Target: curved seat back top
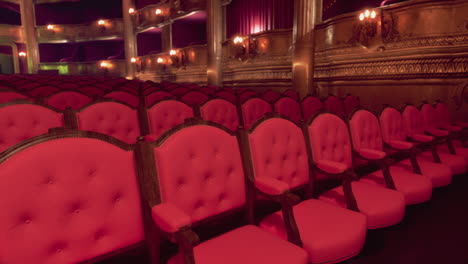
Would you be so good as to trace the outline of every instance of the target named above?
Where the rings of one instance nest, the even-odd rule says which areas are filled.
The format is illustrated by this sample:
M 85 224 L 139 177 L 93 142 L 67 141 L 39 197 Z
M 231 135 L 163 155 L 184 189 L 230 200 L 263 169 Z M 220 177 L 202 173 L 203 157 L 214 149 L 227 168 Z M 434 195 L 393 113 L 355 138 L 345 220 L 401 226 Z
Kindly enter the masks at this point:
M 215 93 L 215 96 L 218 97 L 223 98 L 231 102 L 232 103 L 236 104 L 237 100 L 237 96 L 232 92 L 225 89 L 220 91 L 219 91 Z
M 415 106 L 411 105 L 407 105 L 404 109 L 403 113 L 402 115 L 405 128 L 407 132 L 408 136 L 412 137 L 416 135 L 424 135 L 424 130 L 425 132 L 423 117 L 421 113 Z
M 49 85 L 41 85 L 43 86 L 38 86 L 30 90 L 29 90 L 28 94 L 32 97 L 36 98 L 43 97 L 47 97 L 59 91 L 61 91 L 61 89 L 55 86 Z
M 285 96 L 288 96 L 294 99 L 299 101 L 300 98 L 298 93 L 294 90 L 290 89 L 288 89 L 283 92 L 284 97 Z
M 114 100 L 117 101 L 123 102 L 136 108 L 137 107 L 139 106 L 139 97 L 134 94 L 130 92 L 124 91 L 113 91 L 103 96 L 103 98 L 109 98 Z
M 267 101 L 271 103 L 272 103 L 278 100 L 282 95 L 280 92 L 272 90 L 268 90 L 263 93 L 262 93 L 261 97 Z
M 200 91 L 190 91 L 181 96 L 181 100 L 187 104 L 191 106 L 200 105 L 207 101 L 210 97 L 210 96 Z
M 78 129 L 88 131 L 94 131 L 114 137 L 128 144 L 132 144 L 136 142 L 138 137 L 141 135 L 140 131 L 140 127 L 137 110 L 128 105 L 120 102 L 110 101 L 98 101 L 90 104 L 77 111 L 76 116 L 77 117 Z
M 359 97 L 350 94 L 346 96 L 343 101 L 345 113 L 345 115 L 350 115 L 353 111 L 355 109 L 359 107 L 360 106 L 360 102 Z
M 239 114 L 235 105 L 227 100 L 220 98 L 217 98 L 209 100 L 200 106 L 200 112 L 202 119 L 217 123 L 222 125 L 232 131 L 236 131 L 239 126 Z
M 70 133 L 44 135 L 30 141 L 23 143 L 0 156 L 0 206 L 2 210 L 0 218 L 0 260 L 4 263 L 12 264 L 43 263 L 67 264 L 87 261 L 96 262 L 105 255 L 116 255 L 126 248 L 141 245 L 144 239 L 143 221 L 139 187 L 137 180 L 134 157 L 131 146 L 119 142 L 113 144 L 111 140 L 103 140 L 101 135 L 91 137 L 90 133 L 75 131 Z
M 261 118 L 267 113 L 272 112 L 272 105 L 264 99 L 255 97 L 256 98 L 251 98 L 244 102 L 241 106 L 241 112 L 243 120 L 243 125 L 245 129 L 247 129 L 257 120 Z
M 324 108 L 324 104 L 323 103 L 319 98 L 309 95 L 302 100 L 301 104 L 304 117 L 304 120 L 308 120 L 316 113 L 320 111 Z
M 39 135 L 47 133 L 50 128 L 59 127 L 64 126 L 64 118 L 63 113 L 44 105 L 25 101 L 17 101 L 0 105 L 0 152 L 5 150 L 20 142 Z
M 185 119 L 189 118 L 194 117 L 194 112 L 192 107 L 182 102 L 175 100 L 170 99 L 168 100 L 164 100 L 157 103 L 148 109 L 148 118 L 150 130 L 150 135 L 154 138 L 156 138 L 171 128 L 183 123 Z
M 248 89 L 249 90 L 243 90 L 239 95 L 239 102 L 242 103 L 243 103 L 249 99 L 257 96 L 257 92 L 256 92 L 252 90 Z
M 162 90 L 157 90 L 155 91 L 150 93 L 146 95 L 145 94 L 146 106 L 148 106 L 149 107 L 157 103 L 162 100 L 174 97 L 175 96 L 168 91 Z
M 97 85 L 95 86 L 84 86 L 77 89 L 77 91 L 79 91 L 91 97 L 100 97 L 106 94 L 106 90 L 102 88 L 97 87 Z
M 333 95 L 329 95 L 324 101 L 325 108 L 330 112 L 339 116 L 340 117 L 345 117 L 345 111 L 343 101 L 338 97 Z
M 9 89 L 1 89 L 0 92 L 0 104 L 1 104 L 19 99 L 28 100 L 32 100 L 32 98 L 22 93 L 14 91 L 15 90 Z
M 67 106 L 74 110 L 79 109 L 93 101 L 93 98 L 88 96 L 83 93 L 76 91 L 60 91 L 51 95 L 45 99 L 45 103 L 48 105 L 61 110 L 65 110 Z
M 274 104 L 274 111 L 298 124 L 303 120 L 302 112 L 301 109 L 301 105 L 299 102 L 292 98 L 287 96 L 283 96 L 278 99 Z

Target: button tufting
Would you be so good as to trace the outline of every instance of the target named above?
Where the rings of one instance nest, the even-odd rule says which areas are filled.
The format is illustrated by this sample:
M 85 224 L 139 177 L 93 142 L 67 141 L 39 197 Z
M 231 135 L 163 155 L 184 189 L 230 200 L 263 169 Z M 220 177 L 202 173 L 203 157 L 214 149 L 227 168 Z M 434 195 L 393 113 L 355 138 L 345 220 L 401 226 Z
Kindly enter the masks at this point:
M 204 180 L 206 181 L 210 179 L 212 177 L 212 173 L 210 172 L 206 172 L 204 176 Z

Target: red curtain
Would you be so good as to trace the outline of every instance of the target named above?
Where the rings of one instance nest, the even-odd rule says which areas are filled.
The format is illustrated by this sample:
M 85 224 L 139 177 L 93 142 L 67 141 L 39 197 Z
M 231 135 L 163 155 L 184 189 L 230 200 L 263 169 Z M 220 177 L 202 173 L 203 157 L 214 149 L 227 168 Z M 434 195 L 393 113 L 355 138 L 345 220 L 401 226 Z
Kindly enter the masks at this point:
M 293 24 L 293 0 L 233 0 L 231 4 L 227 7 L 226 23 L 227 29 L 227 37 L 230 38 L 236 34 L 245 35 L 271 30 L 292 28 Z

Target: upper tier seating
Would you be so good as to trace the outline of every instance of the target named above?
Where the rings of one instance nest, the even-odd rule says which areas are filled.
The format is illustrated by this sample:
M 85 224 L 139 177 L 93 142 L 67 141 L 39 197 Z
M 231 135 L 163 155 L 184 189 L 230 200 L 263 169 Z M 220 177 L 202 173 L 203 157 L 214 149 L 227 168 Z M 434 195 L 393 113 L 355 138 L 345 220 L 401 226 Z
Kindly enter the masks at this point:
M 135 108 L 137 108 L 139 105 L 139 98 L 138 96 L 126 91 L 113 91 L 103 96 L 103 98 L 108 98 L 125 103 Z
M 282 240 L 250 223 L 200 243 L 190 242 L 185 238 L 197 236 L 190 228 L 201 225 L 212 219 L 219 219 L 219 215 L 229 216 L 230 212 L 245 208 L 247 197 L 244 170 L 238 143 L 235 134 L 231 134 L 226 130 L 206 124 L 189 125 L 185 124 L 171 130 L 170 134 L 162 140 L 149 144 L 154 150 L 156 172 L 152 177 L 157 177 L 159 184 L 159 194 L 162 203 L 153 207 L 152 215 L 157 227 L 169 236 L 176 237 L 176 241 L 179 245 L 179 253 L 169 260 L 168 264 L 191 263 L 218 264 L 237 264 L 241 263 L 250 264 L 266 263 L 273 264 L 278 263 L 307 264 L 307 253 L 299 247 L 286 241 Z M 271 254 L 273 251 L 281 254 Z

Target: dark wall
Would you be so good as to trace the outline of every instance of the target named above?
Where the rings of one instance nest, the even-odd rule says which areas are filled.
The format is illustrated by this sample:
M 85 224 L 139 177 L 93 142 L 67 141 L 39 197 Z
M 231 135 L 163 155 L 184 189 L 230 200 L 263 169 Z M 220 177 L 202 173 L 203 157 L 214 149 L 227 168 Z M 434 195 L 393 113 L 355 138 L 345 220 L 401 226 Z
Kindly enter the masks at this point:
M 182 48 L 190 45 L 201 44 L 206 44 L 206 21 L 194 21 L 183 19 L 179 19 L 174 22 L 172 26 L 172 30 L 173 34 L 172 38 L 173 40 L 173 48 Z
M 116 56 L 122 54 L 124 51 L 124 45 L 123 41 L 97 41 L 93 42 L 71 43 L 49 44 L 39 44 L 40 54 L 40 62 L 57 62 L 61 59 L 68 58 L 68 61 L 87 61 L 104 60 L 111 56 Z
M 83 0 L 79 2 L 66 2 L 50 4 L 42 4 L 36 5 L 36 22 L 38 25 L 55 24 L 79 24 L 94 21 L 101 19 L 120 18 L 122 17 L 122 1 L 116 0 Z
M 5 74 L 10 74 L 14 73 L 13 59 L 11 55 L 3 54 L 0 53 L 0 73 Z
M 160 0 L 135 0 L 135 5 L 137 9 L 140 9 L 148 5 L 156 4 L 160 2 Z
M 3 8 L 0 7 L 0 24 L 19 25 L 21 25 L 21 18 L 19 13 L 12 10 L 11 9 Z
M 159 32 L 150 32 L 146 33 L 144 32 L 137 35 L 138 56 L 143 56 L 152 53 L 157 53 L 161 51 L 161 33 Z
M 12 55 L 12 50 L 11 46 L 1 46 L 0 44 L 0 54 Z

